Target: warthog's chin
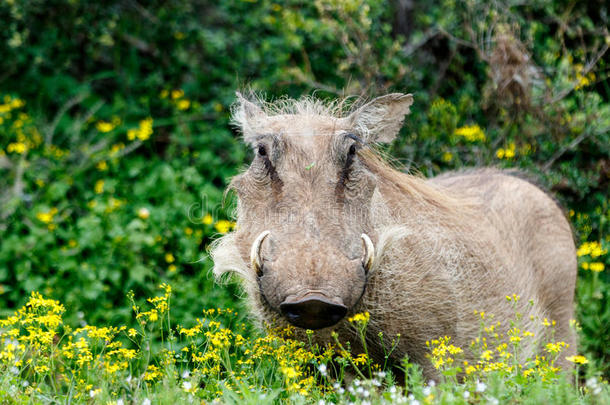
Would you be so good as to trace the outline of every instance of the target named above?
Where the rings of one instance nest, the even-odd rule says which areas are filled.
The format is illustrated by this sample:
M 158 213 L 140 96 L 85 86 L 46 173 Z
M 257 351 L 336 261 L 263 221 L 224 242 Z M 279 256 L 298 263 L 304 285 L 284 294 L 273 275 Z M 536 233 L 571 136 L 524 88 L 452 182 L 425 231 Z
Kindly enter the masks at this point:
M 309 293 L 304 296 L 298 297 L 288 297 L 280 306 L 280 311 L 285 318 L 293 325 L 304 329 L 309 329 L 316 330 L 332 326 L 338 323 L 346 314 L 348 310 L 339 297 L 331 299 L 319 293 Z

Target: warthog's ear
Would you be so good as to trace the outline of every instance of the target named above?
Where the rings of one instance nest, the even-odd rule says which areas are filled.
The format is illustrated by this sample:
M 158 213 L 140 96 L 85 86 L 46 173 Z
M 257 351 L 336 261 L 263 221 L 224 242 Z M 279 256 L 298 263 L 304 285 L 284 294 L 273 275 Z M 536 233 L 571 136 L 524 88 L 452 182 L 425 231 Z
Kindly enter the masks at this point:
M 366 142 L 375 143 L 389 143 L 395 138 L 403 124 L 404 118 L 410 111 L 409 107 L 413 104 L 413 97 L 411 94 L 394 93 L 376 98 L 359 108 L 355 111 L 345 118 L 350 126 L 360 133 L 364 138 Z
M 237 101 L 232 109 L 232 122 L 241 129 L 245 143 L 253 143 L 257 134 L 256 129 L 260 124 L 260 123 L 266 116 L 262 108 L 254 102 L 249 100 L 239 92 L 236 91 Z

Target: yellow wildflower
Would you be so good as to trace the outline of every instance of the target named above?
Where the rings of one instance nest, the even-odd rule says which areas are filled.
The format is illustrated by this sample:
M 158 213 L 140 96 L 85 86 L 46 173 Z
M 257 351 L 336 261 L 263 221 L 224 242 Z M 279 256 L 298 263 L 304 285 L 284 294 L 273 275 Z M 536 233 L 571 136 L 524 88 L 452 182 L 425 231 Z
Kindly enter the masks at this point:
M 43 374 L 49 371 L 50 370 L 48 366 L 46 365 L 38 365 L 34 367 L 34 369 L 35 373 L 39 374 Z
M 183 100 L 179 100 L 176 105 L 179 110 L 187 110 L 190 106 L 191 102 L 190 101 L 186 99 L 181 99 Z
M 135 140 L 136 138 L 142 141 L 148 140 L 153 133 L 153 118 L 149 117 L 140 121 L 138 128 L 132 128 L 127 131 L 127 139 L 131 141 Z
M 105 133 L 112 131 L 115 127 L 116 126 L 112 123 L 104 121 L 99 121 L 96 123 L 96 127 L 100 132 Z
M 547 343 L 545 346 L 547 352 L 555 354 L 560 352 L 564 349 L 570 346 L 564 342 L 560 341 L 561 342 Z
M 496 152 L 496 157 L 500 159 L 504 159 L 509 160 L 515 157 L 516 153 L 516 147 L 515 143 L 511 142 L 508 146 L 507 148 L 499 148 Z
M 567 360 L 570 362 L 578 364 L 586 364 L 588 363 L 588 359 L 584 356 L 580 355 L 576 355 L 574 356 L 567 356 L 566 359 Z
M 597 258 L 598 257 L 606 254 L 607 250 L 603 249 L 600 243 L 596 241 L 590 242 L 585 242 L 578 248 L 577 253 L 578 257 L 589 255 L 593 258 Z
M 143 141 L 149 139 L 153 132 L 152 125 L 153 127 L 153 119 L 149 117 L 147 119 L 140 121 L 139 130 L 136 136 L 141 140 Z
M 492 353 L 494 353 L 490 350 L 485 350 L 480 356 L 481 359 L 486 361 L 490 361 L 492 358 Z
M 27 147 L 25 143 L 19 142 L 15 142 L 17 143 L 12 143 L 8 144 L 7 148 L 7 152 L 12 153 L 10 152 L 14 152 L 18 154 L 22 154 L 26 152 L 27 151 Z
M 94 189 L 95 193 L 99 194 L 103 193 L 104 189 L 104 180 L 98 180 L 95 184 Z
M 106 171 L 108 169 L 108 165 L 107 165 L 106 161 L 100 161 L 96 166 L 98 170 L 102 171 Z
M 149 218 L 150 214 L 150 212 L 147 208 L 143 207 L 139 209 L 137 213 L 138 217 L 145 220 Z
M 367 363 L 368 357 L 366 353 L 360 353 L 358 356 L 353 359 L 354 364 L 357 365 L 364 365 Z
M 358 313 L 353 316 L 348 318 L 348 321 L 353 323 L 364 322 L 368 322 L 370 318 L 370 313 L 368 312 L 364 312 L 362 313 Z
M 235 223 L 227 220 L 220 220 L 215 223 L 215 228 L 218 232 L 223 234 L 228 232 L 233 226 L 234 228 Z
M 58 211 L 57 208 L 52 208 L 52 209 L 46 212 L 40 212 L 36 214 L 36 218 L 40 221 L 46 224 L 48 224 L 52 222 L 54 218 L 54 217 Z
M 125 147 L 126 146 L 122 143 L 116 143 L 118 144 L 113 144 L 111 147 L 110 154 L 114 156 L 115 155 Z
M 182 98 L 184 95 L 184 91 L 180 89 L 176 90 L 172 90 L 171 93 L 171 98 L 175 100 L 178 99 Z
M 593 271 L 594 272 L 600 272 L 604 270 L 605 268 L 605 267 L 604 263 L 600 262 L 594 262 L 589 264 L 589 270 Z
M 162 372 L 161 371 L 157 366 L 153 365 L 149 365 L 144 375 L 144 380 L 147 381 L 151 381 L 157 378 L 162 376 Z
M 299 376 L 301 374 L 293 367 L 282 367 L 281 370 L 284 375 L 287 379 L 293 379 Z
M 465 138 L 468 142 L 485 141 L 486 139 L 485 133 L 483 131 L 479 126 L 480 125 L 475 124 L 475 125 L 461 127 L 455 130 L 454 134 L 461 137 Z

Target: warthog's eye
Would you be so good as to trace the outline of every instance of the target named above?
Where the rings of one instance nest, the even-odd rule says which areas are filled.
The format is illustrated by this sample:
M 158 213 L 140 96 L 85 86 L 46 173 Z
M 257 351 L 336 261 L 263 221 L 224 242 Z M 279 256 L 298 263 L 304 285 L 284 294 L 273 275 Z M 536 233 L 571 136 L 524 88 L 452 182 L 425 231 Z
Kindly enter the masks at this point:
M 354 143 L 349 147 L 345 161 L 344 170 L 349 170 L 353 163 L 356 156 L 357 151 L 360 149 L 360 145 L 356 143 Z
M 346 165 L 346 167 L 349 167 L 353 161 L 354 156 L 355 156 L 357 151 L 362 147 L 363 143 L 363 141 L 357 136 L 351 133 L 349 133 L 344 136 L 347 138 L 354 140 L 355 142 L 351 144 L 348 150 L 347 157 L 345 161 Z
M 351 169 L 357 152 L 360 146 L 357 142 L 350 145 L 345 158 L 343 167 L 339 175 L 339 177 L 335 191 L 337 196 L 341 201 L 343 198 L 344 189 L 346 186 L 346 184 L 349 180 Z M 348 137 L 352 138 L 356 136 L 347 135 Z
M 349 149 L 348 154 L 348 155 L 352 156 L 356 154 L 357 149 L 355 144 L 352 144 Z
M 283 183 L 278 174 L 271 160 L 266 146 L 260 143 L 256 148 L 257 155 L 261 158 L 263 164 L 264 170 L 260 173 L 271 179 L 273 189 L 278 193 L 281 189 Z

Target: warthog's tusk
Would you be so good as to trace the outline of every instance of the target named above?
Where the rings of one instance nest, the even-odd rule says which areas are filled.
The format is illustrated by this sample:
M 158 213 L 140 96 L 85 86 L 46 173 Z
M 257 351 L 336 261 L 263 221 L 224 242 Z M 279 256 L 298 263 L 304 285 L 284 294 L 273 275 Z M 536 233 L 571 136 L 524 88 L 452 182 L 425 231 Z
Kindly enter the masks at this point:
M 262 261 L 260 257 L 260 253 L 263 241 L 270 233 L 269 229 L 259 234 L 253 244 L 251 248 L 250 257 L 252 267 L 255 271 L 258 276 L 262 276 Z
M 374 258 L 374 246 L 371 240 L 364 232 L 361 236 L 363 243 L 365 251 L 362 262 L 366 272 L 368 272 L 372 266 Z

